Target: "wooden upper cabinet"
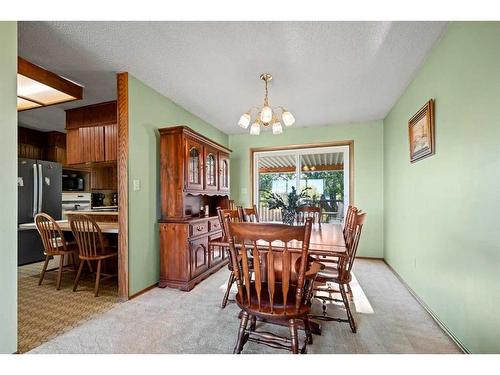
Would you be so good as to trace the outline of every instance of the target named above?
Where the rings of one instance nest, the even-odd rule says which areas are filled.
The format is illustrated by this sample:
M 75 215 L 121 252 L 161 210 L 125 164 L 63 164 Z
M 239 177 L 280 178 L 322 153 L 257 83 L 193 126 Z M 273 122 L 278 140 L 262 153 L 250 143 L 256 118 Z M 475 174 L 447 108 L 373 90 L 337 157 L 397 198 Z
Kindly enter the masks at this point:
M 82 153 L 82 149 L 80 143 L 80 139 L 79 128 L 73 129 L 68 129 L 66 135 L 66 164 L 78 164 L 83 163 Z
M 104 126 L 91 126 L 89 127 L 83 127 L 79 129 L 80 139 L 80 145 L 83 154 L 82 157 L 84 163 L 91 162 L 100 162 L 105 161 L 105 154 L 104 131 Z
M 117 123 L 117 105 L 115 100 L 110 102 L 100 103 L 82 107 L 66 110 L 66 129 L 100 125 L 115 124 Z
M 117 159 L 118 137 L 117 132 L 118 128 L 117 124 L 109 124 L 104 126 L 104 133 L 105 155 L 105 161 L 116 161 Z
M 117 138 L 117 112 L 116 101 L 88 106 L 72 109 L 66 111 L 67 149 L 67 164 L 78 164 L 92 162 L 117 161 L 118 136 Z
M 91 187 L 92 189 L 115 190 L 117 189 L 117 165 L 106 165 L 92 168 L 92 172 Z
M 186 159 L 187 163 L 186 184 L 186 191 L 199 191 L 203 189 L 204 170 L 203 169 L 203 147 L 202 143 L 196 140 L 190 138 L 186 138 Z
M 219 166 L 219 171 L 218 175 L 219 181 L 218 180 L 219 186 L 219 190 L 224 192 L 228 192 L 230 187 L 229 183 L 230 181 L 230 176 L 229 178 L 230 173 L 229 162 L 229 154 L 223 152 L 219 152 L 219 158 L 218 156 Z
M 208 191 L 218 191 L 218 150 L 210 146 L 204 146 L 204 164 L 205 162 L 204 169 L 204 189 Z

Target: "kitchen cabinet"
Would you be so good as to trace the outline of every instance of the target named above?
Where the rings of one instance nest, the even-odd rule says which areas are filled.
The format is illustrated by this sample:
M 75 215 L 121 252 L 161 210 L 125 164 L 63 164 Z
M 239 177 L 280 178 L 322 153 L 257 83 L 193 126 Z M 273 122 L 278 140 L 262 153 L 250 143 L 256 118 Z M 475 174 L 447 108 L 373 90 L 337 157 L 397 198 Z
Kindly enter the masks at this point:
M 104 126 L 104 133 L 105 155 L 105 161 L 117 161 L 118 135 L 118 128 L 117 124 L 109 124 Z
M 79 128 L 79 143 L 81 150 L 82 156 L 81 158 L 83 163 L 96 162 L 101 162 L 105 161 L 105 154 L 104 131 L 104 126 L 90 126 Z
M 116 163 L 111 165 L 101 165 L 92 167 L 91 189 L 95 190 L 117 190 L 117 167 Z
M 116 161 L 117 159 L 117 147 L 118 143 L 117 126 L 116 101 L 90 105 L 89 106 L 66 110 L 66 123 L 67 137 L 66 141 L 67 159 L 67 165 L 75 164 Z
M 79 129 L 68 129 L 66 135 L 66 163 L 69 165 L 74 164 L 78 164 L 83 163 L 82 152 L 80 145 L 80 140 Z
M 18 157 L 21 158 L 52 161 L 63 164 L 66 164 L 66 135 L 63 133 L 55 131 L 45 132 L 22 127 L 18 127 Z

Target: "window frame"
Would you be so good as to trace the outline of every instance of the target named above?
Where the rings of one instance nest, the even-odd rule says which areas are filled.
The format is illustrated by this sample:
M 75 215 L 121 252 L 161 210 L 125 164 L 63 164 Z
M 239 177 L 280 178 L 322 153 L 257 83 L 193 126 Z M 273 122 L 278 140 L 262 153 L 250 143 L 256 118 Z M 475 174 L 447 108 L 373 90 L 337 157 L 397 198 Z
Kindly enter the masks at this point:
M 295 155 L 296 159 L 296 185 L 300 186 L 301 169 L 300 156 L 306 154 L 312 154 L 320 152 L 344 152 L 344 185 L 345 189 L 344 194 L 344 211 L 349 204 L 354 205 L 354 141 L 352 140 L 334 142 L 296 145 L 268 147 L 250 148 L 250 178 L 249 180 L 251 188 L 250 195 L 250 204 L 253 206 L 258 200 L 258 171 L 257 164 L 259 156 L 286 155 Z

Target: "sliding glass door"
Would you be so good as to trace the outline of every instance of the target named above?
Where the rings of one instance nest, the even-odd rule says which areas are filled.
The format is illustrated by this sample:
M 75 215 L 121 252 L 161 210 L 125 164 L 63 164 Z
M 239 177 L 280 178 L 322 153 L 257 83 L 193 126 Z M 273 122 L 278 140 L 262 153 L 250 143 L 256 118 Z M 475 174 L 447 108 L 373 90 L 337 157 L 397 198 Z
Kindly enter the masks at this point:
M 349 201 L 349 146 L 334 146 L 332 147 L 320 147 L 254 152 L 254 190 L 254 201 L 260 211 L 262 220 L 269 221 L 281 221 L 281 210 L 269 208 L 269 198 L 274 195 L 282 198 L 287 202 L 287 196 L 295 188 L 298 194 L 303 193 L 303 197 L 300 201 L 301 205 L 321 206 L 322 222 L 338 222 L 343 220 L 344 214 Z

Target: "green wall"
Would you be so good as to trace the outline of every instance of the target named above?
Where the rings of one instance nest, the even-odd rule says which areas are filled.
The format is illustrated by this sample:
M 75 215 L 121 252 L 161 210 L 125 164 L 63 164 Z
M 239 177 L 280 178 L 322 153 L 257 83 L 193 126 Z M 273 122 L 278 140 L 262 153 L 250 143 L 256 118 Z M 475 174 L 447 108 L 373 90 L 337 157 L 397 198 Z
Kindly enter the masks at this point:
M 170 126 L 185 125 L 221 144 L 228 146 L 228 136 L 187 111 L 129 74 L 129 174 L 129 291 L 131 295 L 154 284 L 159 281 L 159 241 L 157 221 L 159 217 L 159 136 L 157 129 Z M 136 179 L 140 180 L 140 191 L 133 191 L 133 182 Z
M 1 130 L 0 143 L 0 166 L 2 181 L 0 185 L 0 197 L 2 197 L 2 213 L 0 217 L 0 327 L 0 353 L 12 353 L 17 351 L 17 188 L 16 184 L 17 174 L 17 106 L 16 102 L 17 84 L 16 78 L 17 74 L 17 22 L 0 22 L 0 126 Z
M 368 212 L 368 216 L 359 250 L 359 255 L 363 256 L 383 258 L 383 127 L 382 121 L 368 123 L 340 124 L 314 128 L 286 128 L 282 134 L 274 136 L 271 132 L 266 132 L 257 137 L 246 134 L 229 136 L 229 146 L 232 150 L 231 159 L 231 196 L 238 204 L 249 205 L 251 200 L 250 179 L 250 160 L 249 148 L 260 147 L 303 144 L 312 143 L 354 140 L 354 203 Z
M 464 346 L 471 352 L 500 352 L 500 180 L 500 22 L 460 23 L 450 23 L 448 30 L 408 88 L 384 121 L 384 148 L 385 258 Z M 430 97 L 435 99 L 436 154 L 414 164 L 409 163 L 407 121 Z

